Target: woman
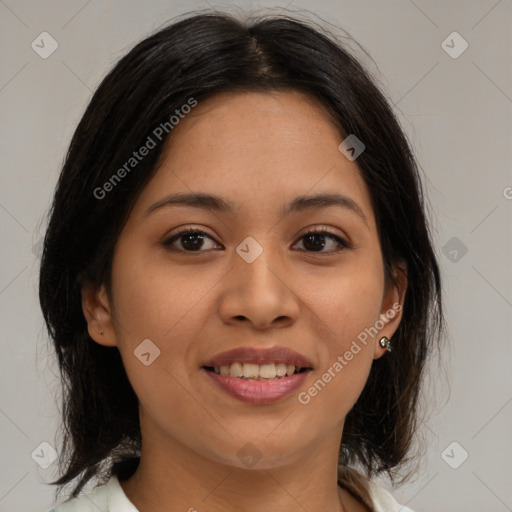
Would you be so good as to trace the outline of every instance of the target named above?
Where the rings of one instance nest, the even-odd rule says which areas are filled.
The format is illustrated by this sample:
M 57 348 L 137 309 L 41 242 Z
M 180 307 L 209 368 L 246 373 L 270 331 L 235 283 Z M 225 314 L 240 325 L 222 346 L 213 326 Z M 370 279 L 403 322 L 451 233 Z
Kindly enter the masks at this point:
M 65 432 L 60 459 L 61 476 L 54 484 L 62 486 L 78 478 L 71 500 L 55 508 L 55 512 L 86 511 L 224 510 L 407 511 L 370 478 L 384 471 L 394 480 L 409 459 L 417 420 L 417 402 L 425 364 L 443 329 L 440 276 L 425 216 L 420 181 L 412 152 L 389 106 L 364 69 L 333 36 L 318 28 L 283 16 L 245 21 L 215 13 L 192 14 L 143 40 L 121 59 L 99 86 L 75 132 L 56 188 L 41 264 L 39 301 L 58 356 L 64 387 L 63 416 Z M 93 476 L 104 481 L 86 496 L 77 496 Z

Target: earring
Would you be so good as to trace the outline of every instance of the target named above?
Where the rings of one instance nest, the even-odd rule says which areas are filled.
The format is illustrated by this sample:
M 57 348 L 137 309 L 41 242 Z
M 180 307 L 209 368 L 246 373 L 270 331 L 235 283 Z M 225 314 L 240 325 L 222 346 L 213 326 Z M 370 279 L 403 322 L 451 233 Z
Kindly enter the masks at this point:
M 103 333 L 103 331 L 101 330 L 99 331 L 98 331 L 101 336 Z
M 391 343 L 390 339 L 385 336 L 384 336 L 379 340 L 379 344 L 382 348 L 386 348 L 387 351 L 390 352 L 392 351 Z

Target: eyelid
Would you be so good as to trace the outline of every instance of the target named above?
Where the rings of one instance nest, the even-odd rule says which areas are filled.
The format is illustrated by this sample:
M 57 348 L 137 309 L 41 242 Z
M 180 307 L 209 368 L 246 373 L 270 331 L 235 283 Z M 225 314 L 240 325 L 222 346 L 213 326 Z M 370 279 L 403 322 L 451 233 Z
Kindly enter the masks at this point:
M 197 227 L 193 225 L 184 225 L 174 229 L 168 233 L 164 237 L 164 241 L 176 236 L 182 234 L 190 232 L 199 232 L 203 233 L 207 235 L 213 239 L 217 236 L 213 234 L 207 228 L 201 227 Z
M 327 225 L 317 224 L 312 225 L 314 226 L 309 226 L 305 227 L 303 232 L 299 236 L 301 237 L 307 234 L 312 233 L 324 233 L 332 235 L 344 240 L 348 242 L 348 237 L 342 232 L 340 233 L 335 231 L 336 229 L 331 226 Z M 339 227 L 338 230 L 339 232 Z

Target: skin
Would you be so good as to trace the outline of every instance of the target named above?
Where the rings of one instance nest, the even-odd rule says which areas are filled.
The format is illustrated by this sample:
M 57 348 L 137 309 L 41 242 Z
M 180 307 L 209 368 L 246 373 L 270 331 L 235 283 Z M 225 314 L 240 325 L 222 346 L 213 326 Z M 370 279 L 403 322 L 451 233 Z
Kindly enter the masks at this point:
M 371 327 L 395 304 L 402 302 L 406 284 L 402 277 L 396 287 L 385 286 L 383 261 L 369 193 L 355 161 L 350 161 L 337 149 L 343 138 L 322 106 L 300 92 L 223 93 L 201 103 L 174 128 L 158 171 L 142 192 L 116 244 L 112 269 L 112 298 L 103 287 L 82 289 L 82 302 L 90 336 L 101 345 L 117 346 L 139 402 L 143 446 L 140 465 L 134 475 L 121 486 L 139 511 L 252 511 L 256 510 L 359 511 L 368 510 L 337 484 L 337 458 L 345 417 L 361 393 L 375 359 L 386 354 L 377 341 L 384 335 L 391 338 L 400 323 L 399 311 L 358 353 L 308 404 L 299 403 L 297 393 L 308 390 L 365 329 Z M 307 357 L 315 367 L 299 390 L 275 404 L 257 405 L 242 402 L 218 389 L 200 369 L 201 363 L 220 352 L 243 346 L 266 347 L 275 345 L 289 347 Z M 193 192 L 216 194 L 235 203 L 234 214 L 179 205 L 161 208 L 144 217 L 146 209 L 172 192 Z M 336 206 L 309 209 L 283 216 L 282 211 L 295 197 L 335 191 L 350 197 L 360 208 L 366 220 L 349 209 Z M 183 237 L 174 241 L 175 252 L 161 243 L 188 225 L 209 234 L 199 252 L 187 250 Z M 313 228 L 323 228 L 351 242 L 351 248 L 342 248 L 329 236 L 319 254 L 302 236 Z M 146 367 L 133 353 L 142 340 L 149 339 L 161 350 L 160 356 Z M 249 235 L 264 249 L 254 262 L 248 263 L 234 250 Z M 262 458 L 253 466 L 248 468 L 236 453 L 250 442 Z

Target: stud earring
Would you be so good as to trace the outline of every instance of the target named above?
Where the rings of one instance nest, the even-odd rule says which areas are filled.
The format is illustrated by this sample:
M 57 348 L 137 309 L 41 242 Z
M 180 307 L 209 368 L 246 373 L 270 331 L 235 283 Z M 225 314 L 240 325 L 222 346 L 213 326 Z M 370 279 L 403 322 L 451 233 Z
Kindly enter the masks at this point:
M 387 351 L 390 352 L 392 351 L 391 342 L 389 338 L 385 336 L 384 336 L 379 340 L 379 344 L 382 348 L 386 348 Z
M 103 333 L 103 331 L 101 330 L 99 331 L 98 331 L 101 336 Z

